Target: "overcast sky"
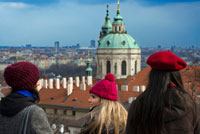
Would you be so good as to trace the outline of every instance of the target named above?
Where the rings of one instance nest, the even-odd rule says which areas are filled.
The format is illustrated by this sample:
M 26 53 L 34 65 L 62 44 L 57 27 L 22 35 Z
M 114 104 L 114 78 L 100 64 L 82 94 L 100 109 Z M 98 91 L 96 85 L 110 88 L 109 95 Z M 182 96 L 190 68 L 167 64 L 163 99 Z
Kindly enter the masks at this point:
M 20 46 L 28 44 L 32 44 L 34 46 L 53 46 L 55 41 L 60 41 L 60 46 L 75 45 L 78 43 L 82 46 L 87 46 L 90 44 L 90 40 L 98 40 L 99 34 L 101 27 L 104 23 L 106 12 L 106 4 L 109 4 L 110 8 L 109 7 L 110 12 L 111 22 L 113 22 L 113 18 L 116 14 L 117 4 L 117 0 L 0 0 L 0 46 Z M 200 46 L 200 0 L 120 0 L 120 13 L 124 20 L 127 31 L 138 43 L 142 47 L 155 47 L 159 45 L 165 47 L 174 45 L 179 46 Z

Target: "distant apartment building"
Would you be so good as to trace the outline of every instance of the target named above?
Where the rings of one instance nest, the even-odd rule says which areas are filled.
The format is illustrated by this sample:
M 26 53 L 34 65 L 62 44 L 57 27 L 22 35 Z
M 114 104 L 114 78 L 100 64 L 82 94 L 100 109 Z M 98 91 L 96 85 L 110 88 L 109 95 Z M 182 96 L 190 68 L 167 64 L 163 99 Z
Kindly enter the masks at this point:
M 90 43 L 90 47 L 95 48 L 96 47 L 95 42 L 95 40 L 91 40 Z

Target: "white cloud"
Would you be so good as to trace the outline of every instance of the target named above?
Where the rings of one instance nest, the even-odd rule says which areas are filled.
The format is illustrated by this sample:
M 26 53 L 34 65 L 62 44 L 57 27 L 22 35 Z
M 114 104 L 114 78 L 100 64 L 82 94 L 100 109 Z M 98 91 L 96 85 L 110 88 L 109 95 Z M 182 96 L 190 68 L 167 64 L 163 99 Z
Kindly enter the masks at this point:
M 28 43 L 35 45 L 53 45 L 54 41 L 59 40 L 62 45 L 74 45 L 79 42 L 82 45 L 88 45 L 91 39 L 98 40 L 100 30 L 103 24 L 106 13 L 106 5 L 83 5 L 76 3 L 68 3 L 65 1 L 55 4 L 51 4 L 47 6 L 36 6 L 28 5 L 23 3 L 9 6 L 9 3 L 4 3 L 4 7 L 0 2 L 0 17 L 2 21 L 0 21 L 0 45 L 24 45 Z M 189 43 L 194 44 L 200 41 L 199 37 L 200 33 L 197 27 L 200 21 L 200 15 L 198 14 L 200 11 L 200 2 L 192 3 L 179 3 L 156 6 L 146 7 L 134 2 L 122 2 L 120 5 L 122 15 L 124 19 L 128 33 L 132 35 L 140 44 L 141 46 L 154 45 L 180 45 L 181 43 L 185 44 Z M 111 22 L 116 14 L 117 5 L 113 3 L 110 7 Z
M 31 6 L 22 2 L 0 2 L 0 8 L 26 8 Z

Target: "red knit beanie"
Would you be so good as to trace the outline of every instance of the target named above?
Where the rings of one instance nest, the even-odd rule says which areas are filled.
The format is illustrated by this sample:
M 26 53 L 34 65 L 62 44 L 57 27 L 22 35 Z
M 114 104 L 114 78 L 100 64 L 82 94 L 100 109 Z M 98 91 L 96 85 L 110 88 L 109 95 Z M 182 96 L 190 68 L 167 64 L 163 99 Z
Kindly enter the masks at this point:
M 19 62 L 12 64 L 6 67 L 4 71 L 4 78 L 7 84 L 12 87 L 12 89 L 18 90 L 25 89 L 29 89 L 33 87 L 37 82 L 39 78 L 39 71 L 37 67 L 33 64 L 28 62 Z
M 169 51 L 160 51 L 158 52 L 157 52 L 151 55 L 147 60 L 147 64 L 149 64 L 150 65 L 152 69 L 161 70 L 180 70 L 186 67 L 187 65 L 184 60 L 183 60 Z
M 114 82 L 115 78 L 114 75 L 110 73 L 108 73 L 105 77 L 105 79 L 103 79 L 98 82 L 90 89 L 89 93 L 92 93 L 102 98 L 108 99 L 113 101 L 117 101 L 118 100 L 117 93 L 117 87 L 115 81 Z

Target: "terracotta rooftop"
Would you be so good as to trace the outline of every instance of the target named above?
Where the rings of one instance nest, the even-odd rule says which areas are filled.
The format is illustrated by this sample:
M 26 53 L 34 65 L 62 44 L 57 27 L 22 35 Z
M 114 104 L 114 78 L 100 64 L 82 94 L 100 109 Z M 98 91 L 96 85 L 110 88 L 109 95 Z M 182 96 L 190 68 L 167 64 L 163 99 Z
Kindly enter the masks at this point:
M 87 85 L 85 92 L 84 90 L 80 90 L 80 87 L 76 87 L 74 83 L 73 87 L 73 91 L 71 95 L 67 96 L 67 89 L 62 89 L 64 88 L 58 89 L 42 89 L 40 92 L 41 100 L 39 104 L 57 106 L 61 106 L 68 107 L 72 108 L 85 110 L 89 109 L 88 98 L 89 98 L 89 94 L 88 92 L 91 87 Z M 128 99 L 131 97 L 136 97 L 142 92 L 137 92 L 133 91 L 133 86 L 140 86 L 144 85 L 146 86 L 148 82 L 148 76 L 151 69 L 149 66 L 148 66 L 134 76 L 129 76 L 125 79 L 120 79 L 116 80 L 116 82 L 118 86 L 118 100 L 122 103 L 128 103 Z M 181 71 L 182 76 L 185 87 L 187 91 L 191 94 L 195 91 L 195 93 L 199 94 L 200 92 L 200 66 L 188 66 L 187 68 Z M 121 91 L 121 85 L 126 85 L 124 84 L 128 85 L 128 91 Z M 93 80 L 93 85 L 95 84 L 95 80 Z

